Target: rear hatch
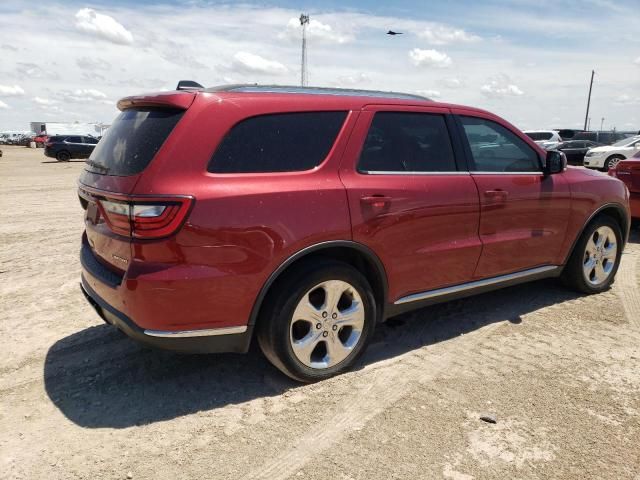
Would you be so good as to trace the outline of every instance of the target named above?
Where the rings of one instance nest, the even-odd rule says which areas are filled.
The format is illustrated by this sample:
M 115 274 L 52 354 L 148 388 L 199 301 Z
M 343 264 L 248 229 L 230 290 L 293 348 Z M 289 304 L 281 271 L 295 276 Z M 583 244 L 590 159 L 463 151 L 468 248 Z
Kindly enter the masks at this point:
M 81 257 L 84 267 L 107 283 L 119 283 L 131 259 L 131 238 L 160 238 L 167 235 L 190 207 L 190 198 L 137 198 L 131 195 L 136 184 L 193 101 L 196 94 L 192 92 L 171 92 L 159 94 L 125 98 L 118 103 L 118 108 L 122 111 L 104 135 L 87 161 L 84 172 L 80 175 L 79 198 L 85 212 L 86 235 L 83 239 Z

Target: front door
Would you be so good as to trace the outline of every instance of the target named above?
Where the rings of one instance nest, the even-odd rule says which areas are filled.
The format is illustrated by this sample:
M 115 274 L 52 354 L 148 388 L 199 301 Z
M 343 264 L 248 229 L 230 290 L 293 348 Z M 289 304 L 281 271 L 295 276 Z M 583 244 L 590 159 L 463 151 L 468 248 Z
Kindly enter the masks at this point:
M 471 281 L 481 248 L 478 232 L 479 208 L 477 189 L 470 175 L 457 166 L 456 154 L 463 155 L 454 148 L 449 131 L 454 125 L 446 108 L 371 106 L 361 113 L 342 163 L 341 178 L 347 190 L 352 223 L 353 239 L 372 248 L 383 262 L 389 281 L 389 300 L 393 302 L 406 295 Z
M 571 200 L 568 185 L 562 174 L 543 175 L 541 156 L 524 138 L 498 119 L 470 112 L 458 111 L 462 134 L 467 141 L 465 145 L 472 178 L 477 185 L 481 208 L 479 233 L 483 246 L 481 256 L 474 277 L 486 278 L 556 263 L 564 240 L 569 217 Z

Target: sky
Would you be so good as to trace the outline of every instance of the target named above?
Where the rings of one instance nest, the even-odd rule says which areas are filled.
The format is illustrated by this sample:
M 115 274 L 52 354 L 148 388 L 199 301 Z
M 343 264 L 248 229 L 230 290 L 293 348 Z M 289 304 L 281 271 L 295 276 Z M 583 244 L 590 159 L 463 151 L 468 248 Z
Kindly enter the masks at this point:
M 208 87 L 228 83 L 299 84 L 301 32 L 298 19 L 301 12 L 311 15 L 308 30 L 308 76 L 310 85 L 387 90 L 424 94 L 434 100 L 480 107 L 499 114 L 522 129 L 583 127 L 591 69 L 596 70 L 590 116 L 592 129 L 599 129 L 604 117 L 604 129 L 640 130 L 640 6 L 637 0 L 557 0 L 421 1 L 397 0 L 393 2 L 351 1 L 280 1 L 253 3 L 173 0 L 167 3 L 143 1 L 47 2 L 35 9 L 32 1 L 1 0 L 0 5 L 0 130 L 29 130 L 29 121 L 96 122 L 110 123 L 117 114 L 117 99 L 140 93 L 174 89 L 179 79 L 192 79 Z M 389 28 L 404 35 L 385 35 Z

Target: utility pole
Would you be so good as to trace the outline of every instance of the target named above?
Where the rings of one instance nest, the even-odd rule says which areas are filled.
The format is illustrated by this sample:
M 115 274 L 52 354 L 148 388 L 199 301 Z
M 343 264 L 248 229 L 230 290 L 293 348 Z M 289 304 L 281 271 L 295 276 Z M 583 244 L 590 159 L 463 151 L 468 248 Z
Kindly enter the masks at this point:
M 587 127 L 586 130 L 589 131 L 590 127 L 591 117 L 588 117 Z
M 605 117 L 602 117 L 601 120 L 600 132 L 604 131 L 603 130 L 603 126 L 605 119 Z
M 593 82 L 595 72 L 593 69 L 592 71 L 590 83 L 588 98 L 586 113 L 585 117 L 584 130 L 587 130 L 588 119 L 590 104 L 592 90 Z
M 307 86 L 307 65 L 306 42 L 306 28 L 309 23 L 309 15 L 301 14 L 300 18 L 300 22 L 302 29 L 302 41 L 301 64 L 301 86 Z

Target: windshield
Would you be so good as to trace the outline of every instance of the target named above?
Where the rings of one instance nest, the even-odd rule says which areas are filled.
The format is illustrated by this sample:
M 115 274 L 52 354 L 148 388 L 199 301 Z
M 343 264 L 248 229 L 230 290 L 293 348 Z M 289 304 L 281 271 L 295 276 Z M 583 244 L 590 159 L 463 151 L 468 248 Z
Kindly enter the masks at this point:
M 552 138 L 553 134 L 550 132 L 525 132 L 526 135 L 530 138 L 535 141 L 548 140 Z
M 135 175 L 145 169 L 162 145 L 184 113 L 184 110 L 155 109 L 141 108 L 125 110 L 120 114 L 99 142 L 86 163 L 86 170 L 94 173 L 121 176 Z
M 640 136 L 636 136 L 636 137 L 622 139 L 617 142 L 612 144 L 611 146 L 617 147 L 621 147 L 630 145 L 637 141 L 640 141 Z

